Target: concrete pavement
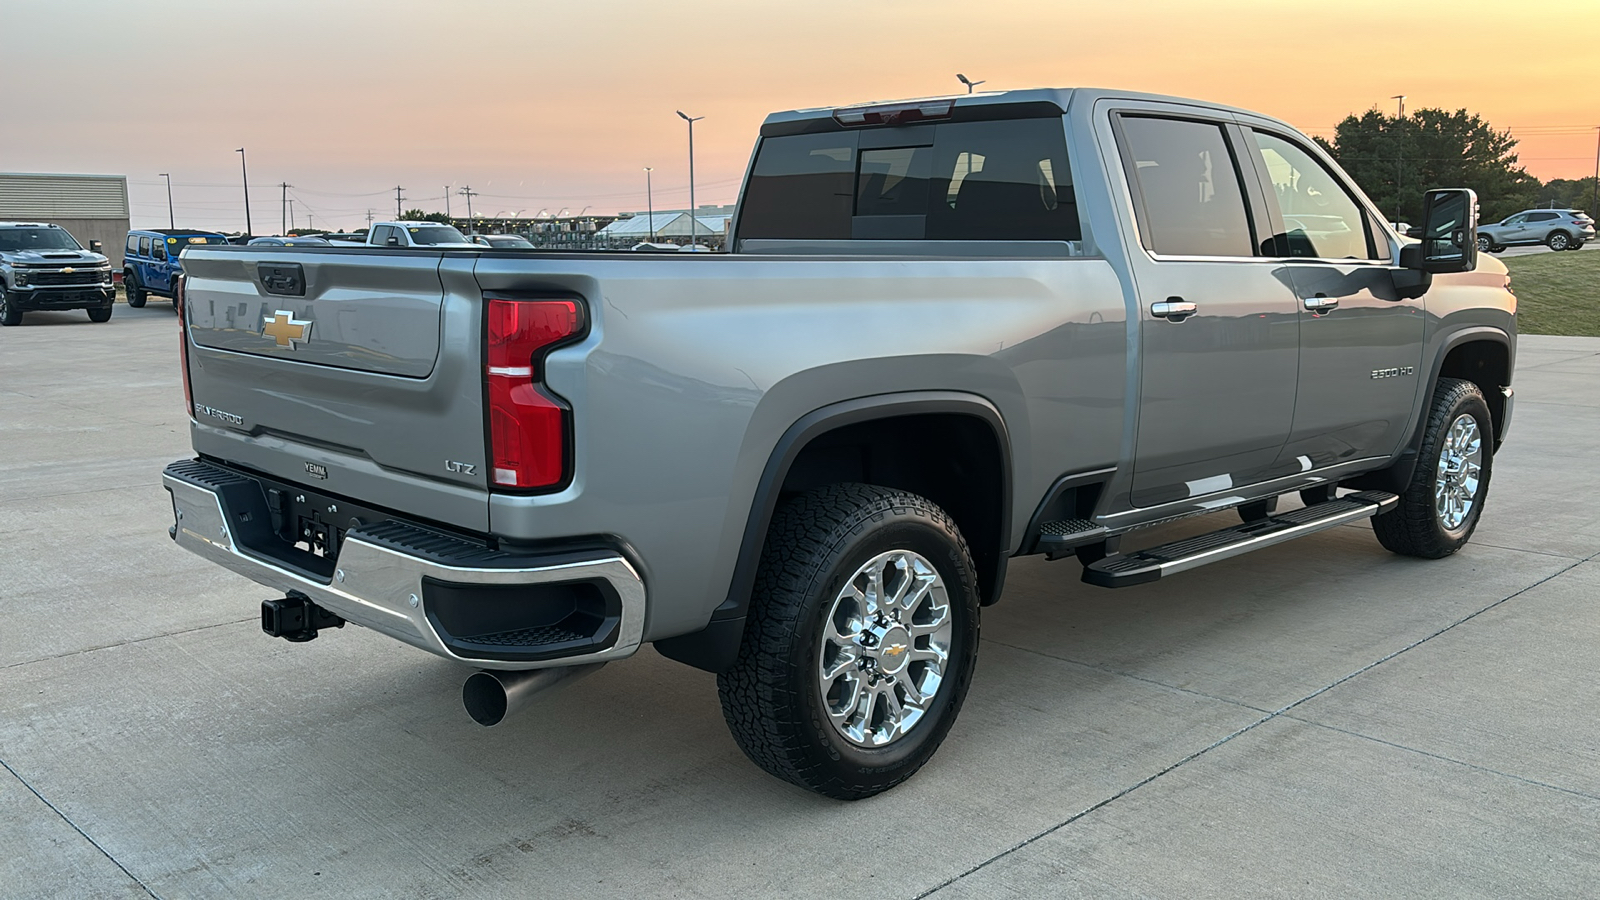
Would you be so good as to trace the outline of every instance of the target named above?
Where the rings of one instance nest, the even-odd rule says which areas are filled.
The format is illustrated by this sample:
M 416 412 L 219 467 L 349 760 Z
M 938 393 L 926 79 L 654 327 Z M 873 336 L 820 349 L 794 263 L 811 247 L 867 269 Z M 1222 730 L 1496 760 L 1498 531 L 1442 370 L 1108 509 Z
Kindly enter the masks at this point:
M 82 313 L 30 314 L 25 327 L 0 330 L 0 713 L 0 893 L 23 897 L 729 897 L 870 894 L 887 897 L 1593 896 L 1600 879 L 1600 610 L 1600 486 L 1591 467 L 1600 433 L 1600 339 L 1523 337 L 1512 439 L 1496 459 L 1489 505 L 1474 543 L 1451 559 L 1427 563 L 1384 553 L 1364 525 L 1344 527 L 1149 585 L 1111 592 L 1080 585 L 1076 563 L 1016 560 L 1004 602 L 985 612 L 979 671 L 961 718 L 935 760 L 908 784 L 868 802 L 837 804 L 774 781 L 745 760 L 724 730 L 712 677 L 644 651 L 556 694 L 499 728 L 480 729 L 459 708 L 461 668 L 354 627 L 296 646 L 260 634 L 257 608 L 266 591 L 171 546 L 160 467 L 188 452 L 173 316 L 160 301 L 93 326 Z M 1176 525 L 1150 541 L 1221 525 L 1226 515 Z

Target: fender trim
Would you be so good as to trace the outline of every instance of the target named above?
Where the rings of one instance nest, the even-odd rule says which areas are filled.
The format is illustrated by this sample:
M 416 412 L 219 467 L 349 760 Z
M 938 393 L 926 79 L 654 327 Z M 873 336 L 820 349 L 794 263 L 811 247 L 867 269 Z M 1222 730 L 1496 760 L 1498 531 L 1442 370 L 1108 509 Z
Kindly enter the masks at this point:
M 993 432 L 1001 457 L 1001 532 L 995 570 L 988 583 L 978 585 L 986 606 L 997 599 L 1004 581 L 1007 560 L 1011 552 L 1012 467 L 1010 437 L 999 409 L 980 395 L 954 391 L 931 391 L 883 394 L 839 402 L 811 411 L 788 428 L 775 444 L 755 490 L 726 599 L 713 612 L 705 630 L 655 641 L 655 648 L 666 657 L 709 671 L 722 672 L 734 662 L 742 636 L 744 622 L 766 533 L 777 507 L 781 488 L 794 461 L 814 438 L 840 427 L 880 419 L 911 415 L 942 414 L 966 415 L 984 421 Z

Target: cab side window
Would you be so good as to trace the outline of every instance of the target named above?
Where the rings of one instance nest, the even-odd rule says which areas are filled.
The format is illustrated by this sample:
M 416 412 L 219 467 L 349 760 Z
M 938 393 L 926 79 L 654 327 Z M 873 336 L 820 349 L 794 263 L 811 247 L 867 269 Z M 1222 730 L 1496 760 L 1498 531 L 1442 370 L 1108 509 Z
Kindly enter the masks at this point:
M 156 241 L 153 245 L 153 255 L 156 260 L 166 260 L 167 256 L 166 245 L 160 241 Z
M 1333 259 L 1380 259 L 1368 232 L 1366 218 L 1360 206 L 1337 179 L 1306 150 L 1274 134 L 1252 131 L 1259 153 L 1258 162 L 1276 200 L 1283 222 L 1283 233 L 1278 236 L 1278 253 L 1294 257 Z
M 128 254 L 133 254 L 137 252 L 138 242 L 138 236 L 130 234 L 126 239 L 125 248 L 125 252 Z
M 1153 253 L 1176 256 L 1254 257 L 1254 241 L 1236 161 L 1222 126 L 1212 122 L 1144 116 L 1125 115 L 1120 118 L 1125 172 L 1134 191 L 1142 243 Z
M 1067 158 L 1064 126 L 1059 117 L 939 125 L 932 156 L 934 176 L 927 204 L 927 238 L 941 240 L 1080 241 L 1083 235 Z
M 139 237 L 138 252 L 140 256 L 149 256 L 151 252 L 151 244 L 149 236 L 143 236 Z

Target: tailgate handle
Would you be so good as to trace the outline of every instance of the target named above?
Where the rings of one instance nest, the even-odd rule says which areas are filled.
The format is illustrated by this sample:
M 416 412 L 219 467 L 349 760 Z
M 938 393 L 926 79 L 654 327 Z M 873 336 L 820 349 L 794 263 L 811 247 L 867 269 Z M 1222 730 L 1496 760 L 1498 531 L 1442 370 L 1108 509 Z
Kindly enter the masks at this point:
M 262 285 L 269 294 L 288 296 L 305 296 L 305 282 L 302 265 L 298 264 L 274 264 L 260 263 L 257 268 Z

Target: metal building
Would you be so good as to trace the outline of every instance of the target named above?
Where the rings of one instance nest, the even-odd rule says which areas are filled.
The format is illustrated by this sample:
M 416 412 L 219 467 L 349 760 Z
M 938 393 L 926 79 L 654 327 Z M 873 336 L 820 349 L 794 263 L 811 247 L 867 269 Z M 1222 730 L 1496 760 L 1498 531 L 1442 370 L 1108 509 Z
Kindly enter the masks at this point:
M 87 249 L 92 241 L 101 241 L 100 251 L 109 257 L 114 270 L 120 270 L 125 239 L 130 229 L 129 203 L 125 175 L 107 175 L 0 173 L 0 221 L 38 222 L 56 224 L 66 229 Z

